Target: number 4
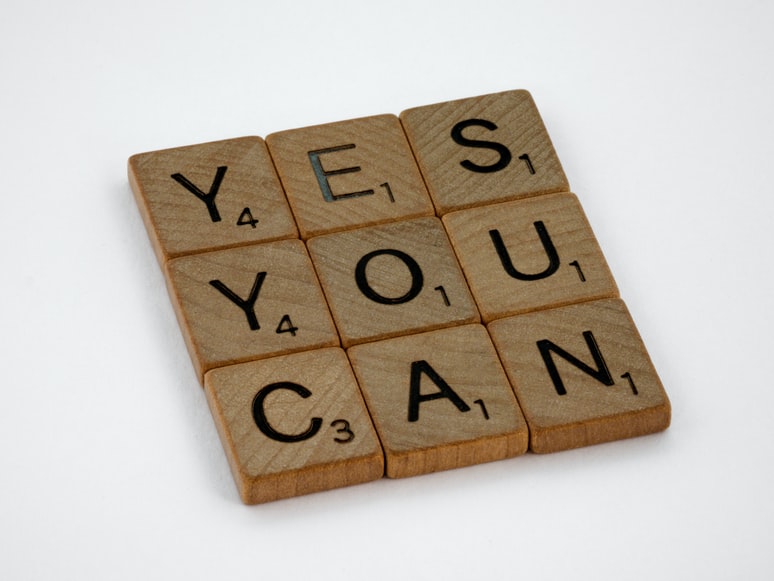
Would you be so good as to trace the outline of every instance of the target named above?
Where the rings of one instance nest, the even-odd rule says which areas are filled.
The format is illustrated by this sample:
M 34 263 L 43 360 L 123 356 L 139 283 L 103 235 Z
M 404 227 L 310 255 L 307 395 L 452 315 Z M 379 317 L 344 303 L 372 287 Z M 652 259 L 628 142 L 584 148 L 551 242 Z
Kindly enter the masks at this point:
M 245 207 L 241 213 L 236 223 L 238 226 L 249 225 L 253 228 L 256 228 L 256 224 L 260 221 L 254 218 L 249 207 Z
M 298 327 L 294 326 L 288 314 L 285 314 L 281 319 L 277 327 L 275 332 L 278 334 L 285 333 L 290 333 L 294 338 L 296 335 L 297 330 L 298 332 Z

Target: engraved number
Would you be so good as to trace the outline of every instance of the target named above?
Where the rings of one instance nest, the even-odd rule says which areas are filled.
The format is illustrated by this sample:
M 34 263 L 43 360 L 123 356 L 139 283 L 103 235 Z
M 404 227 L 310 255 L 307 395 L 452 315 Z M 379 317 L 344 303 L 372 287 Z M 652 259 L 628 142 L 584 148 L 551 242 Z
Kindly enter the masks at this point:
M 478 399 L 473 402 L 481 407 L 482 413 L 485 419 L 489 421 L 490 417 L 487 410 L 483 400 L 482 399 Z
M 389 199 L 391 203 L 394 203 L 395 201 L 394 195 L 389 184 L 389 183 L 386 182 L 379 185 L 381 187 L 385 188 L 386 191 Z
M 443 299 L 444 303 L 446 306 L 450 306 L 450 302 L 448 298 L 447 294 L 443 286 L 438 286 L 433 289 L 440 292 Z
M 631 375 L 629 372 L 623 373 L 620 377 L 628 380 L 631 390 L 634 395 L 638 395 L 638 391 Z
M 577 271 L 577 273 L 581 282 L 586 282 L 586 279 L 578 261 L 573 261 L 569 263 L 572 267 L 573 265 Z
M 288 314 L 284 314 L 277 327 L 275 332 L 278 334 L 285 333 L 290 333 L 294 338 L 296 335 L 297 330 L 298 332 L 298 327 L 294 326 Z
M 338 443 L 348 443 L 355 439 L 355 435 L 350 428 L 350 425 L 348 421 L 343 419 L 338 419 L 333 421 L 330 425 L 333 427 L 341 426 L 336 431 L 336 433 L 343 434 L 347 435 L 344 437 L 334 437 L 334 441 Z
M 527 155 L 526 153 L 519 156 L 519 159 L 524 161 L 527 166 L 528 169 L 530 174 L 534 175 L 536 173 L 533 165 L 530 159 L 528 153 Z
M 253 228 L 256 228 L 256 224 L 260 221 L 254 218 L 249 207 L 245 207 L 240 214 L 236 224 L 240 226 L 249 225 Z

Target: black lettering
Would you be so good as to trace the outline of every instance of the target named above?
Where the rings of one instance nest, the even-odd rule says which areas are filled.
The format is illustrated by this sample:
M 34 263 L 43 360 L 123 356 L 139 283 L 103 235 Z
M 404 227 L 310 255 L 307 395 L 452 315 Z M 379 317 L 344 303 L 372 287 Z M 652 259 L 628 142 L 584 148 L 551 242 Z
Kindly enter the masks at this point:
M 212 222 L 219 222 L 221 219 L 215 202 L 215 198 L 219 190 L 219 188 L 227 170 L 227 166 L 218 167 L 212 184 L 208 193 L 206 194 L 179 172 L 171 175 L 172 178 L 203 202 L 205 203 Z
M 483 400 L 482 399 L 478 399 L 473 402 L 481 407 L 482 413 L 485 419 L 488 420 L 490 419 L 487 409 Z
M 591 331 L 584 331 L 583 336 L 598 369 L 595 369 L 548 340 L 537 341 L 537 346 L 539 350 L 558 395 L 565 395 L 567 392 L 552 356 L 552 352 L 606 386 L 613 386 L 614 382 L 606 363 Z
M 375 302 L 382 304 L 388 304 L 393 305 L 408 302 L 415 298 L 422 290 L 424 281 L 422 271 L 418 263 L 409 255 L 399 250 L 391 249 L 379 249 L 371 252 L 365 255 L 358 261 L 355 271 L 355 279 L 358 287 L 365 296 Z M 401 260 L 409 270 L 412 279 L 412 283 L 410 289 L 405 294 L 398 297 L 386 297 L 376 292 L 370 285 L 367 278 L 366 273 L 367 266 L 371 259 L 381 255 L 388 255 L 393 256 Z
M 386 191 L 389 199 L 391 203 L 394 203 L 395 201 L 394 195 L 390 186 L 388 182 L 387 182 L 380 184 L 380 188 L 381 187 L 385 188 Z
M 498 230 L 494 229 L 489 231 L 490 236 L 496 251 L 505 270 L 510 276 L 518 280 L 527 281 L 533 281 L 545 278 L 555 273 L 560 265 L 559 257 L 555 247 L 542 221 L 538 221 L 533 224 L 537 232 L 544 249 L 549 260 L 549 265 L 544 271 L 532 274 L 526 274 L 517 270 L 514 266 L 509 253 Z
M 259 220 L 253 217 L 252 213 L 249 207 L 245 207 L 239 216 L 236 223 L 238 226 L 249 225 L 255 230 L 257 223 L 258 225 Z
M 329 176 L 340 175 L 350 173 L 359 172 L 361 168 L 356 166 L 331 170 L 325 170 L 320 159 L 320 155 L 356 148 L 355 144 L 348 144 L 344 145 L 307 152 L 316 177 L 324 198 L 326 202 L 333 202 L 341 199 L 357 197 L 374 194 L 374 190 L 372 189 L 342 194 L 333 194 L 328 178 Z
M 313 437 L 318 431 L 322 424 L 322 418 L 316 417 L 311 419 L 309 428 L 304 432 L 297 434 L 285 434 L 274 429 L 268 421 L 265 414 L 264 403 L 266 398 L 275 391 L 282 389 L 292 391 L 302 398 L 306 399 L 312 395 L 311 391 L 301 385 L 291 382 L 278 382 L 263 387 L 256 395 L 253 400 L 252 407 L 252 414 L 256 425 L 265 436 L 277 441 L 287 443 L 299 442 Z
M 572 266 L 574 266 L 577 272 L 579 278 L 581 282 L 586 282 L 586 279 L 581 267 L 578 261 L 577 260 L 569 263 Z
M 527 155 L 526 153 L 519 156 L 519 159 L 524 161 L 528 169 L 529 173 L 533 175 L 536 173 L 533 165 L 528 154 Z
M 294 337 L 295 337 L 299 327 L 294 326 L 288 314 L 285 314 L 281 319 L 275 331 L 277 334 L 286 333 L 290 333 Z
M 441 295 L 445 305 L 447 307 L 451 305 L 447 294 L 444 287 L 442 286 L 438 286 L 434 288 L 434 290 L 439 291 Z
M 336 431 L 336 433 L 345 434 L 344 438 L 339 436 L 333 438 L 336 443 L 348 443 L 354 440 L 355 436 L 348 421 L 343 419 L 337 419 L 330 423 L 331 427 L 341 426 Z
M 260 290 L 267 273 L 265 272 L 258 272 L 255 279 L 253 286 L 247 299 L 243 299 L 219 280 L 212 280 L 208 283 L 218 290 L 241 309 L 242 309 L 246 316 L 251 330 L 259 330 L 260 328 L 254 309 Z
M 627 379 L 631 390 L 633 394 L 634 395 L 638 395 L 638 390 L 632 377 L 630 373 L 631 372 L 626 372 L 620 376 L 622 377 L 620 378 Z
M 471 409 L 437 372 L 432 368 L 428 362 L 424 360 L 412 362 L 411 366 L 410 389 L 408 411 L 408 422 L 414 422 L 419 420 L 419 405 L 423 402 L 442 398 L 449 399 L 457 408 L 461 412 L 466 412 Z M 439 387 L 439 391 L 433 393 L 425 394 L 420 393 L 422 373 L 426 375 Z
M 502 170 L 511 162 L 512 155 L 509 149 L 503 144 L 496 142 L 481 140 L 468 139 L 462 135 L 462 131 L 468 127 L 473 126 L 480 126 L 491 131 L 497 130 L 497 126 L 493 122 L 482 119 L 468 119 L 458 123 L 451 129 L 451 137 L 457 144 L 469 147 L 491 149 L 495 151 L 499 154 L 499 158 L 496 163 L 489 165 L 480 165 L 466 159 L 460 162 L 463 167 L 471 171 L 481 173 L 490 173 Z

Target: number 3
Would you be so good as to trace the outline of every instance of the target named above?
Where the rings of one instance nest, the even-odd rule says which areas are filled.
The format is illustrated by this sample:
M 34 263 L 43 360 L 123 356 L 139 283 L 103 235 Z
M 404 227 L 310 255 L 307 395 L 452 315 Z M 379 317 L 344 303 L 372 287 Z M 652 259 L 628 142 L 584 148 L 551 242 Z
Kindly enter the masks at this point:
M 346 437 L 334 437 L 334 441 L 338 443 L 346 443 L 350 442 L 355 438 L 355 434 L 351 431 L 349 421 L 342 419 L 338 419 L 333 421 L 330 425 L 333 427 L 340 425 L 342 426 L 335 433 L 346 434 Z

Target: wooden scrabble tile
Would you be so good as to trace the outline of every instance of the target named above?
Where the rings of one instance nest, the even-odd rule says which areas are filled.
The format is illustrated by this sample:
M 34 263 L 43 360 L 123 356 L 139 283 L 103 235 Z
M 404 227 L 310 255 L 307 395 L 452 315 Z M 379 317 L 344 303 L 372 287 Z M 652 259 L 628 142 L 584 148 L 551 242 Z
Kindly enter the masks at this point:
M 569 185 L 545 127 L 531 96 L 527 91 L 516 90 L 414 108 L 404 111 L 400 117 L 439 215 L 457 209 L 552 192 L 569 191 Z
M 436 218 L 420 218 L 313 238 L 308 241 L 308 247 L 344 346 L 435 328 L 479 321 L 479 316 L 440 220 Z
M 202 378 L 205 372 L 215 367 L 302 350 L 339 345 L 337 334 L 304 244 L 299 240 L 288 240 L 182 257 L 167 263 L 167 280 L 172 301 L 198 376 Z
M 344 351 L 336 347 L 283 356 L 216 369 L 205 375 L 205 392 L 242 499 L 247 504 L 260 503 L 374 480 L 383 477 L 383 457 L 381 447 Z
M 356 346 L 348 350 L 349 355 L 385 452 L 386 475 L 394 478 L 411 476 L 506 458 L 525 453 L 528 441 L 527 427 L 486 330 L 480 325 L 466 325 Z
M 484 321 L 530 311 L 601 298 L 619 296 L 616 284 L 576 196 L 569 193 L 560 193 L 454 212 L 444 216 L 443 221 L 467 279 Z
M 540 453 L 557 451 L 647 434 L 666 429 L 670 422 L 670 403 L 637 330 L 625 305 L 620 299 L 605 299 L 497 320 L 487 326 L 529 425 L 531 451 Z
M 377 224 L 399 219 L 433 215 L 433 208 L 424 183 L 397 117 L 393 115 L 375 116 L 280 132 L 267 136 L 267 143 L 304 239 L 317 235 L 362 226 Z
M 260 137 L 245 137 L 134 155 L 129 160 L 129 180 L 159 261 L 162 265 L 167 259 L 191 253 L 296 237 L 297 229 L 265 144 Z

